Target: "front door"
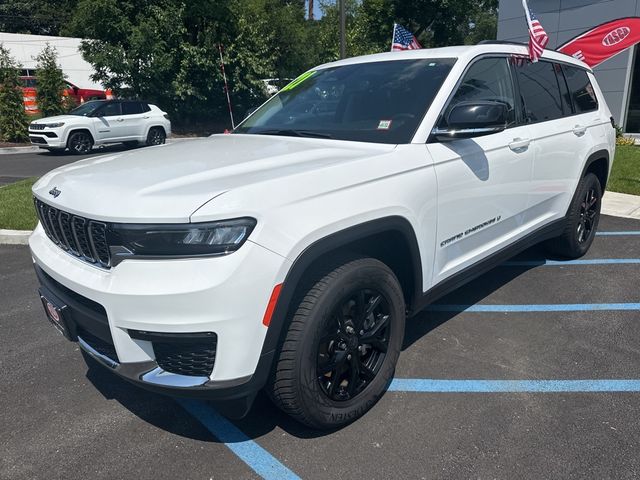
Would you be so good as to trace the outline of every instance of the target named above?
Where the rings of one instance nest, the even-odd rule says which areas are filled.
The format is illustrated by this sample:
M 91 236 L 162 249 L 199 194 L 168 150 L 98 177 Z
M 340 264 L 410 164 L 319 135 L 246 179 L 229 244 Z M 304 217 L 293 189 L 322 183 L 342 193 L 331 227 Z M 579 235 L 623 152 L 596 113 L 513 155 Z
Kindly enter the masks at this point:
M 518 125 L 515 104 L 515 88 L 508 59 L 504 57 L 484 57 L 474 62 L 468 69 L 439 122 L 438 128 L 446 129 L 446 113 L 457 103 L 484 100 L 505 103 L 510 113 L 508 128 L 502 132 L 480 137 L 428 144 L 429 153 L 433 157 L 438 186 L 437 240 L 433 279 L 435 284 L 473 264 L 510 243 L 522 235 L 523 215 L 527 207 L 530 190 L 533 156 L 529 128 L 525 125 Z
M 122 115 L 120 102 L 107 102 L 93 118 L 94 127 L 96 134 L 96 140 L 102 143 L 107 143 L 113 141 L 119 141 L 126 136 L 126 126 Z

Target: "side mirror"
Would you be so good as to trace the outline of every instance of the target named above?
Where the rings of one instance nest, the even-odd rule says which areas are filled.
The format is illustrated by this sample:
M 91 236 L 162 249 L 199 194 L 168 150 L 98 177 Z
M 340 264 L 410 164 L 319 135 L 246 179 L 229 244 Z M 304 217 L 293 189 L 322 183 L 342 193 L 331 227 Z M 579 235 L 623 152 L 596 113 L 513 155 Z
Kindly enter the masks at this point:
M 439 141 L 448 141 L 458 139 L 476 137 L 498 133 L 506 129 L 508 114 L 508 108 L 504 103 L 489 101 L 477 101 L 473 102 L 462 102 L 454 106 L 450 111 L 446 119 L 447 129 L 435 128 L 432 133 Z

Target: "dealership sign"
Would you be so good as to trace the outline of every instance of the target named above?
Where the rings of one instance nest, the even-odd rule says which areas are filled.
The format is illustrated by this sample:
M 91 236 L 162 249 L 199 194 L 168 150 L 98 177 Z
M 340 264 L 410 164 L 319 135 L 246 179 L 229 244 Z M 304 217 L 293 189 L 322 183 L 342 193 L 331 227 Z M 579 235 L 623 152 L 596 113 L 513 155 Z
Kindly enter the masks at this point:
M 611 21 L 600 25 L 576 37 L 558 48 L 557 50 L 561 52 L 575 57 L 581 60 L 593 68 L 598 65 L 628 48 L 640 42 L 640 17 L 630 17 Z

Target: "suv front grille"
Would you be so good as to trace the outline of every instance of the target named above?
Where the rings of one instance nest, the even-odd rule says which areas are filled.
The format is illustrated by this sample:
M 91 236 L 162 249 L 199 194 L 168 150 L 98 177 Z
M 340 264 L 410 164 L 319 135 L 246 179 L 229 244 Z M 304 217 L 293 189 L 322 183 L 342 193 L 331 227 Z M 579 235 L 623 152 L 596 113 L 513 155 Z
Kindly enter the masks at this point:
M 87 262 L 106 269 L 110 268 L 111 264 L 110 252 L 106 237 L 106 224 L 78 216 L 54 208 L 39 200 L 34 198 L 35 207 L 40 221 L 48 237 L 58 246 L 69 253 Z
M 29 125 L 29 130 L 42 130 L 45 128 L 45 124 L 33 124 L 33 123 Z

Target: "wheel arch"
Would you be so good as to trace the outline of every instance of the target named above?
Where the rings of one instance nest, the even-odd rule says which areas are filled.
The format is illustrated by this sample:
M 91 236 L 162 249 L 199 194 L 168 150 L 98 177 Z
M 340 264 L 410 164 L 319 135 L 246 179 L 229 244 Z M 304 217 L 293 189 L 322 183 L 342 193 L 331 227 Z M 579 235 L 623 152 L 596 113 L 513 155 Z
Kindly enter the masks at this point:
M 323 264 L 328 258 L 342 254 L 363 254 L 381 260 L 393 270 L 401 284 L 407 306 L 411 306 L 418 301 L 422 295 L 422 267 L 419 247 L 414 229 L 406 218 L 399 216 L 390 216 L 366 222 L 335 232 L 316 241 L 303 250 L 294 261 L 285 278 L 268 328 L 256 374 L 259 379 L 266 381 L 273 365 L 275 355 L 279 348 L 289 315 L 295 303 L 300 288 L 304 286 L 303 278 L 306 273 Z
M 605 149 L 596 151 L 589 156 L 586 161 L 580 178 L 582 178 L 589 173 L 593 173 L 597 176 L 603 191 L 604 192 L 609 178 L 610 156 L 609 152 Z
M 67 135 L 65 144 L 68 148 L 69 139 L 74 133 L 83 132 L 87 133 L 91 137 L 92 143 L 96 144 L 95 143 L 95 138 L 93 134 L 89 128 L 85 127 L 77 127 L 70 129 L 67 133 Z
M 152 124 L 150 125 L 149 125 L 144 136 L 145 140 L 149 137 L 148 136 L 152 129 L 157 128 L 161 128 L 164 133 L 166 137 L 167 133 L 167 132 L 163 125 L 157 124 Z

